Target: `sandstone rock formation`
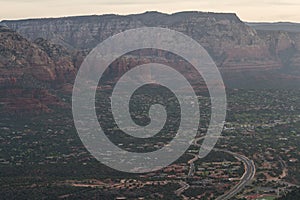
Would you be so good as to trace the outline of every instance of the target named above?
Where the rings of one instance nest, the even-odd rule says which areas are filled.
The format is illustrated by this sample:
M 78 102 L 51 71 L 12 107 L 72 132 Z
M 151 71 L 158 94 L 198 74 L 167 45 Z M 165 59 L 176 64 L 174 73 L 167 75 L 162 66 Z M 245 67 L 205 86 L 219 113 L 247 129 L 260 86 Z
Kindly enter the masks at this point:
M 66 50 L 58 45 L 53 45 L 46 41 L 40 39 L 33 43 L 24 38 L 17 33 L 5 27 L 0 27 L 0 92 L 1 90 L 0 100 L 1 106 L 5 112 L 9 113 L 28 112 L 38 113 L 41 112 L 50 112 L 49 105 L 64 105 L 55 95 L 50 92 L 56 85 L 73 81 L 76 71 L 72 62 L 72 58 Z
M 148 12 L 141 14 L 124 16 L 116 15 L 89 16 L 8 21 L 2 21 L 0 29 L 0 86 L 1 90 L 0 103 L 1 111 L 12 113 L 19 112 L 24 113 L 29 112 L 51 112 L 51 106 L 67 106 L 55 94 L 57 90 L 70 95 L 72 91 L 72 85 L 77 71 L 85 57 L 96 45 L 110 36 L 129 29 L 143 27 L 164 27 L 181 32 L 191 37 L 202 45 L 215 61 L 220 70 L 227 87 L 246 87 L 254 88 L 263 86 L 282 87 L 289 85 L 297 88 L 300 83 L 300 31 L 289 26 L 288 30 L 270 26 L 260 26 L 244 23 L 234 14 L 195 12 L 182 12 L 169 15 L 157 12 Z M 115 61 L 106 72 L 107 81 L 118 79 L 122 74 L 134 66 L 151 62 L 157 62 L 175 67 L 190 80 L 192 84 L 201 82 L 205 85 L 199 76 L 195 75 L 190 65 L 180 58 L 176 58 L 165 52 L 157 51 L 155 53 L 145 50 L 133 55 L 127 55 Z M 171 76 L 169 81 L 174 81 Z M 112 84 L 105 87 L 111 88 Z
M 60 44 L 70 49 L 91 49 L 110 36 L 129 29 L 147 26 L 164 27 L 179 31 L 191 37 L 204 46 L 219 66 L 223 68 L 230 67 L 240 68 L 244 66 L 248 68 L 265 67 L 281 67 L 280 61 L 276 59 L 276 56 L 270 54 L 268 44 L 263 40 L 259 36 L 255 30 L 244 23 L 234 14 L 194 12 L 183 12 L 170 15 L 156 12 L 148 12 L 143 14 L 123 16 L 115 15 L 72 17 L 48 19 L 40 19 L 13 21 L 3 21 L 7 26 L 20 33 L 27 38 L 29 38 L 33 41 L 38 38 L 42 37 L 54 43 Z

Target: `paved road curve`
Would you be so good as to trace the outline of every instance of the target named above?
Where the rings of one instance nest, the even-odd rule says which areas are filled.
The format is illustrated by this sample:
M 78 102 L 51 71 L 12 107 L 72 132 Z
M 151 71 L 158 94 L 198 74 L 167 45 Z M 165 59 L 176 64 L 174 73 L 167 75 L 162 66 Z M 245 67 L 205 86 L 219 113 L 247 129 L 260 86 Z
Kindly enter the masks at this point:
M 254 162 L 245 156 L 226 150 L 224 150 L 215 148 L 212 150 L 217 151 L 224 152 L 232 155 L 237 159 L 243 162 L 245 171 L 242 177 L 241 178 L 240 182 L 223 195 L 217 198 L 216 200 L 228 200 L 232 198 L 238 194 L 254 177 L 256 172 L 256 170 Z M 197 143 L 201 140 L 205 138 L 204 137 L 200 137 L 196 139 L 195 138 L 194 145 L 199 146 L 201 145 Z
M 243 162 L 245 171 L 239 183 L 232 188 L 227 192 L 221 196 L 215 199 L 217 200 L 228 200 L 232 198 L 238 194 L 254 177 L 256 172 L 256 170 L 254 162 L 245 156 L 226 150 L 224 150 L 215 148 L 212 150 L 217 151 L 224 152 L 232 155 L 237 159 Z M 174 192 L 179 196 L 185 191 L 190 188 L 190 185 L 185 182 L 181 181 L 183 182 L 180 182 L 181 188 Z M 190 176 L 192 172 L 191 172 L 194 166 L 194 162 L 200 158 L 196 155 L 192 154 L 192 155 L 196 156 L 187 163 L 191 165 L 190 166 L 189 174 Z M 203 137 L 196 138 L 193 144 L 196 146 L 200 146 L 201 145 L 197 143 L 201 140 L 205 138 Z
M 254 162 L 245 156 L 232 152 L 225 150 L 217 149 L 213 149 L 216 151 L 221 151 L 232 155 L 237 159 L 243 162 L 245 169 L 245 171 L 239 183 L 236 185 L 223 195 L 217 198 L 216 200 L 227 200 L 232 198 L 238 194 L 254 177 L 256 170 Z
M 178 183 L 182 186 L 177 190 L 176 189 L 175 193 L 178 197 L 179 196 L 185 191 L 190 188 L 190 185 L 185 182 L 181 181 L 183 182 Z

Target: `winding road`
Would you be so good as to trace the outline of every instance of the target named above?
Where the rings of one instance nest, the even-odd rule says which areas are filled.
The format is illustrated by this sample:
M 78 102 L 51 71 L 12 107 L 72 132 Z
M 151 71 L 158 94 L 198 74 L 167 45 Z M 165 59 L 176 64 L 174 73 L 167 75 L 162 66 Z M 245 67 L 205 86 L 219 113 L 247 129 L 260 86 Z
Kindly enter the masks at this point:
M 254 177 L 256 172 L 256 170 L 254 162 L 245 156 L 240 154 L 225 150 L 215 148 L 212 150 L 216 151 L 223 152 L 230 154 L 242 162 L 243 162 L 245 171 L 243 175 L 240 180 L 241 181 L 229 190 L 229 191 L 222 195 L 215 199 L 218 200 L 228 200 L 232 198 L 242 191 L 247 184 L 251 182 L 251 181 Z M 180 195 L 181 194 L 190 187 L 187 183 L 181 182 L 182 187 L 175 192 Z M 199 159 L 197 155 L 187 163 L 190 164 L 190 168 L 189 175 L 191 174 L 191 169 L 194 169 L 194 162 Z M 205 138 L 206 137 L 198 137 L 200 138 L 196 138 L 193 144 L 196 146 L 202 146 L 197 142 L 199 141 Z
M 215 199 L 217 200 L 226 200 L 230 199 L 235 196 L 254 178 L 256 171 L 255 165 L 253 161 L 246 157 L 247 156 L 242 155 L 232 152 L 225 150 L 218 149 L 214 149 L 215 151 L 219 151 L 227 153 L 232 155 L 237 159 L 244 163 L 245 172 L 241 178 L 240 182 L 223 195 Z

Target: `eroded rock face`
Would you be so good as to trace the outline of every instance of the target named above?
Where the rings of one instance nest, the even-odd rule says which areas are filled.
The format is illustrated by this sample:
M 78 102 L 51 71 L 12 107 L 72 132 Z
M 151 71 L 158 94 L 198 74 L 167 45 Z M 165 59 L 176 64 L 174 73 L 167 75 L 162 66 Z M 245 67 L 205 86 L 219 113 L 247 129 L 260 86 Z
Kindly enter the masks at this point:
M 73 58 L 73 54 L 62 46 L 57 44 L 53 44 L 46 40 L 42 38 L 38 38 L 33 42 L 38 45 L 38 47 L 44 51 L 54 63 L 54 70 L 56 77 L 56 82 L 64 83 L 65 82 L 72 82 L 76 75 L 76 69 L 74 66 Z
M 21 36 L 17 33 L 5 27 L 0 27 L 0 60 L 1 80 L 14 77 L 17 81 L 26 75 L 31 76 L 35 79 L 40 81 L 53 82 L 67 82 L 73 80 L 75 76 L 76 72 L 73 62 L 73 55 L 67 50 L 63 47 L 59 45 L 53 44 L 43 39 L 39 38 L 35 42 L 31 42 Z
M 112 35 L 120 32 L 127 29 L 134 28 L 142 26 L 143 25 L 139 22 L 130 18 L 124 17 L 120 17 L 113 15 L 107 15 L 102 17 L 100 21 L 98 16 L 80 17 L 69 18 L 69 17 L 64 18 L 37 20 L 30 20 L 14 21 L 17 23 L 4 22 L 7 26 L 20 33 L 25 37 L 30 39 L 33 41 L 38 38 L 43 38 L 52 42 L 53 43 L 60 44 L 70 49 L 90 49 L 92 48 L 101 41 Z
M 235 67 L 240 68 L 244 66 L 248 68 L 258 66 L 262 67 L 265 65 L 269 67 L 278 68 L 281 64 L 279 60 L 269 51 L 269 47 L 267 42 L 260 38 L 256 31 L 242 22 L 235 14 L 231 14 L 195 12 L 188 12 L 176 13 L 171 15 L 155 12 L 148 12 L 143 14 L 124 16 L 112 15 L 96 16 L 74 17 L 51 19 L 21 20 L 22 21 L 3 21 L 7 26 L 19 32 L 27 38 L 34 40 L 40 37 L 44 38 L 52 42 L 60 44 L 70 49 L 86 49 L 90 50 L 102 41 L 115 34 L 129 29 L 147 26 L 164 27 L 179 31 L 191 37 L 203 45 L 214 59 L 218 66 L 224 68 L 228 67 L 232 68 Z
M 235 14 L 192 12 L 175 13 L 171 15 L 155 12 L 148 12 L 143 14 L 123 16 L 113 15 L 77 17 L 8 21 L 1 22 L 10 28 L 0 27 L 0 87 L 3 94 L 0 98 L 1 105 L 5 105 L 7 112 L 26 112 L 31 110 L 35 112 L 51 112 L 51 106 L 55 105 L 60 106 L 64 105 L 54 93 L 56 89 L 71 96 L 73 82 L 77 71 L 84 59 L 91 49 L 110 36 L 129 29 L 144 27 L 162 27 L 172 29 L 183 33 L 191 37 L 202 45 L 213 58 L 220 70 L 227 87 L 247 87 L 252 84 L 255 88 L 260 81 L 262 85 L 278 86 L 296 79 L 299 84 L 300 48 L 300 33 L 292 32 L 268 30 L 256 30 L 242 22 Z M 121 57 L 107 71 L 107 78 L 113 77 L 111 81 L 123 75 L 130 67 L 151 62 L 157 62 L 172 66 L 178 69 L 193 83 L 199 82 L 199 77 L 194 75 L 191 69 L 183 60 L 170 58 L 170 55 L 163 52 L 157 52 L 147 57 L 147 51 L 141 51 L 138 55 Z M 104 86 L 111 90 L 112 84 Z M 284 73 L 292 68 L 293 73 Z M 201 84 L 197 89 L 202 90 Z
M 298 23 L 283 22 L 279 22 L 277 23 L 248 23 L 248 25 L 252 27 L 258 31 L 258 33 L 266 34 L 274 36 L 273 40 L 273 42 L 275 38 L 277 40 L 279 44 L 277 44 L 281 47 L 280 50 L 284 50 L 285 47 L 290 46 L 290 41 L 291 41 L 293 45 L 293 49 L 289 51 L 289 56 L 292 57 L 289 61 L 290 68 L 291 67 L 300 67 L 300 24 Z
M 294 68 L 295 68 L 295 72 L 299 75 L 300 75 L 300 32 L 296 33 L 289 33 L 290 38 L 292 39 L 294 43 L 293 42 L 295 50 L 293 53 L 293 55 L 290 61 L 290 66 Z
M 269 48 L 269 52 L 275 57 L 279 60 L 280 60 L 284 63 L 290 60 L 293 55 L 296 51 L 295 46 L 295 41 L 291 38 L 287 32 L 279 31 L 272 31 L 258 30 L 258 33 L 261 38 L 266 42 Z
M 37 79 L 43 81 L 50 81 L 55 80 L 56 77 L 54 69 L 54 64 L 52 60 L 48 56 L 45 52 L 40 49 L 34 44 L 23 38 L 23 37 L 7 28 L 1 26 L 0 31 L 0 62 L 1 78 L 10 78 L 14 77 L 18 80 L 19 79 L 26 74 L 30 74 Z
M 73 81 L 75 74 L 75 69 L 72 62 L 72 58 L 66 50 L 58 45 L 53 45 L 44 40 L 39 40 L 35 43 L 30 42 L 15 32 L 5 27 L 0 27 L 0 94 L 0 100 L 2 111 L 9 113 L 32 113 L 49 112 L 52 110 L 47 106 L 55 105 L 60 106 L 64 105 L 55 95 L 50 93 L 51 86 L 68 82 Z

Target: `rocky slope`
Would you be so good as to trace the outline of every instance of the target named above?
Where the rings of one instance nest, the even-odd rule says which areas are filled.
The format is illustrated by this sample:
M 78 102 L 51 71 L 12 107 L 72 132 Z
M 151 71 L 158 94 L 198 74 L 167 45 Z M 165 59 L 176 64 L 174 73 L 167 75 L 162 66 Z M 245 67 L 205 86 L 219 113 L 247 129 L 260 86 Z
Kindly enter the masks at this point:
M 36 80 L 48 82 L 58 82 L 56 81 L 67 82 L 72 78 L 67 78 L 75 75 L 75 68 L 72 59 L 72 55 L 65 49 L 59 45 L 55 45 L 43 39 L 38 39 L 34 42 L 29 41 L 17 33 L 5 27 L 0 27 L 0 68 L 1 72 L 0 75 L 2 79 L 1 80 L 5 82 L 7 77 L 14 77 L 18 80 L 20 77 L 29 76 L 33 76 Z
M 295 50 L 293 53 L 293 55 L 291 59 L 290 60 L 290 67 L 294 69 L 292 70 L 299 75 L 300 75 L 300 32 L 298 33 L 289 33 L 290 39 L 291 37 L 294 42 L 294 46 Z
M 1 50 L 0 59 L 1 82 L 5 82 L 8 77 L 14 77 L 18 80 L 22 76 L 30 75 L 41 81 L 49 81 L 53 80 L 57 77 L 54 72 L 54 64 L 52 60 L 48 56 L 45 52 L 40 49 L 34 44 L 28 41 L 22 37 L 18 34 L 4 27 L 0 27 L 0 52 Z
M 64 104 L 54 95 L 50 92 L 53 88 L 66 83 L 72 82 L 76 74 L 76 70 L 73 64 L 72 58 L 66 50 L 58 45 L 54 45 L 42 39 L 38 39 L 35 43 L 29 41 L 17 33 L 5 27 L 0 27 L 0 96 L 1 112 L 8 113 L 27 113 L 51 112 L 51 109 L 47 106 L 64 106 Z
M 270 53 L 268 44 L 263 40 L 259 36 L 255 30 L 244 23 L 234 14 L 194 12 L 183 12 L 170 15 L 156 12 L 148 12 L 143 14 L 123 16 L 115 15 L 73 17 L 46 19 L 21 20 L 17 21 L 3 21 L 2 23 L 25 36 L 33 41 L 38 38 L 42 37 L 54 43 L 60 44 L 70 49 L 87 49 L 89 50 L 108 37 L 125 30 L 147 26 L 166 27 L 187 34 L 204 46 L 216 62 L 219 67 L 224 68 L 232 68 L 236 69 L 245 68 L 278 68 L 283 65 L 276 55 Z
M 49 72 L 47 81 L 54 83 L 72 82 L 77 69 L 80 65 L 86 54 L 94 47 L 102 41 L 115 34 L 129 29 L 148 26 L 164 27 L 179 31 L 190 36 L 204 46 L 218 66 L 222 74 L 227 87 L 246 87 L 255 88 L 263 86 L 275 87 L 288 85 L 294 87 L 299 83 L 299 75 L 295 71 L 299 72 L 299 67 L 300 50 L 300 34 L 293 32 L 293 34 L 285 31 L 262 30 L 249 26 L 243 22 L 234 14 L 195 12 L 183 12 L 170 15 L 156 12 L 148 12 L 141 14 L 124 16 L 114 15 L 90 16 L 24 20 L 8 21 L 2 21 L 1 23 L 16 31 L 33 43 L 32 45 L 38 48 L 42 53 L 48 63 L 46 68 Z M 120 59 L 109 72 L 113 76 L 118 76 L 123 74 L 128 68 L 136 63 L 142 64 L 140 60 L 130 57 Z M 175 61 L 171 62 L 166 60 L 162 63 L 168 63 L 179 67 L 186 68 L 185 72 L 186 76 L 193 76 L 190 70 L 180 62 Z M 152 57 L 148 62 L 155 60 L 164 60 L 169 54 L 159 54 Z M 46 73 L 40 77 L 47 78 Z M 5 60 L 8 56 L 4 56 L 1 60 Z M 70 85 L 65 88 L 71 88 Z
M 287 70 L 292 74 L 295 74 L 300 75 L 300 24 L 298 23 L 281 22 L 279 23 L 249 23 L 247 24 L 257 30 L 257 32 L 262 34 L 263 35 L 268 35 L 272 34 L 272 35 L 276 34 L 282 36 L 279 38 L 277 37 L 278 42 L 280 39 L 281 43 L 285 43 L 286 46 L 288 42 L 292 42 L 293 48 L 288 48 L 287 50 L 289 51 L 285 52 L 285 54 L 283 50 L 283 59 L 289 63 L 285 64 L 289 67 L 284 69 Z M 284 38 L 286 38 L 284 42 L 282 39 Z

